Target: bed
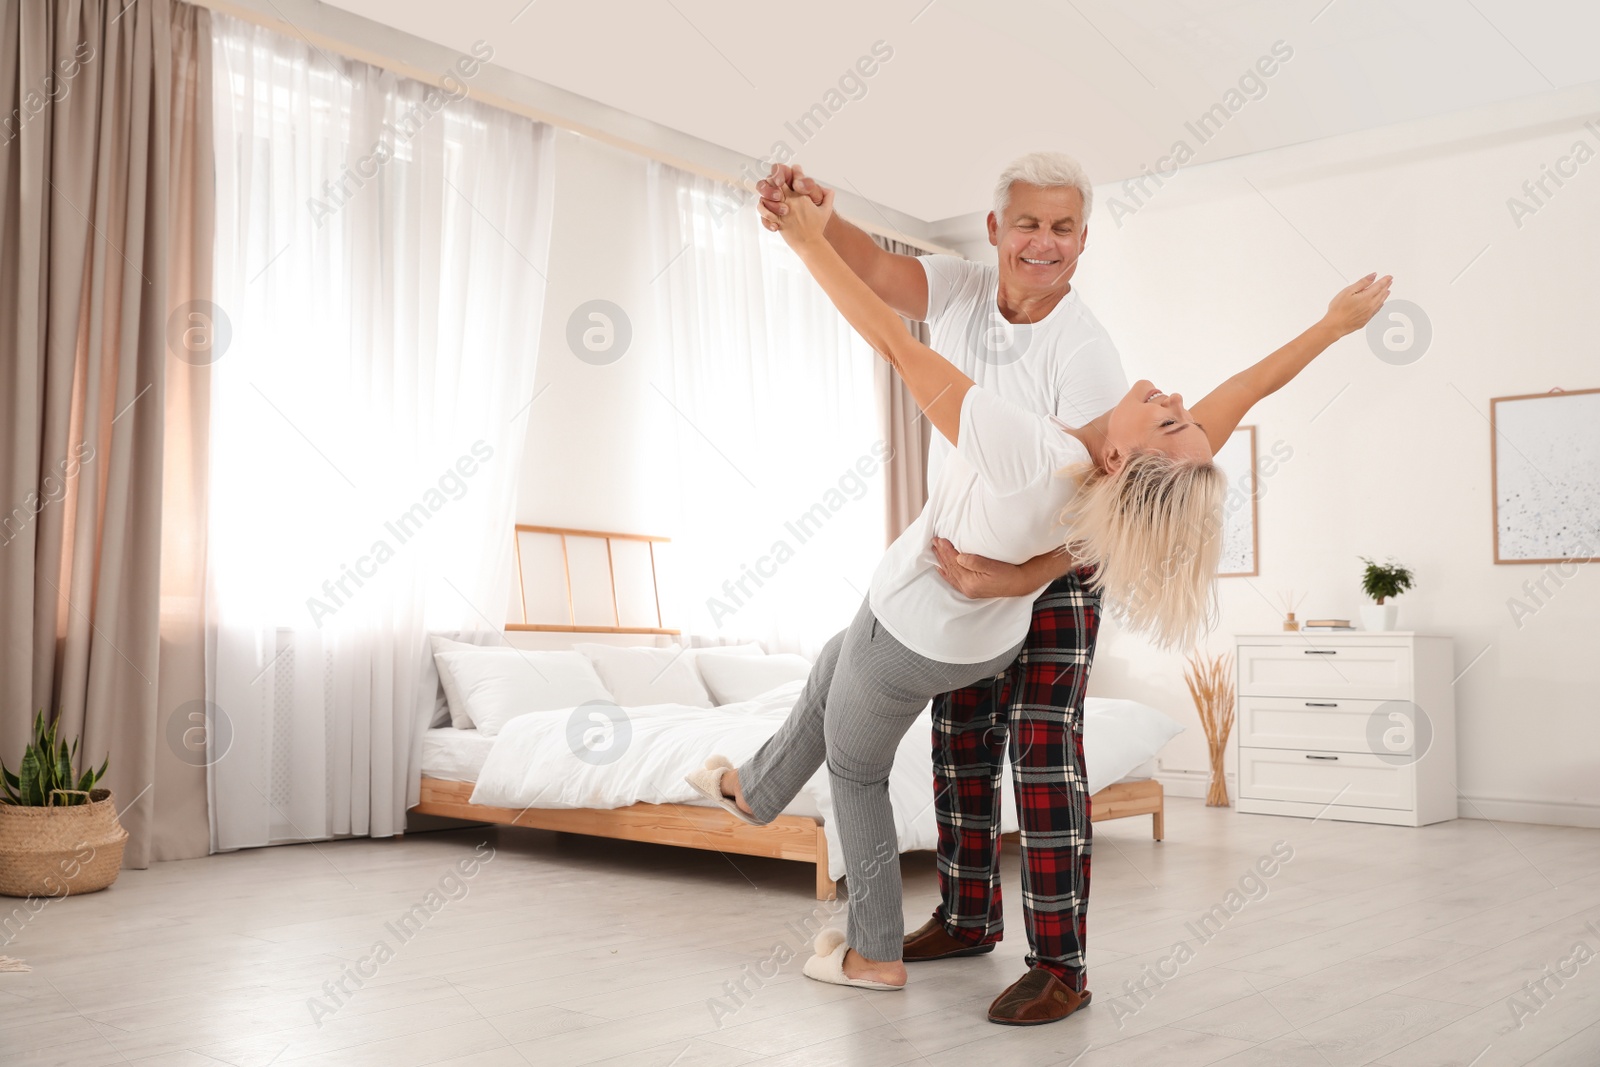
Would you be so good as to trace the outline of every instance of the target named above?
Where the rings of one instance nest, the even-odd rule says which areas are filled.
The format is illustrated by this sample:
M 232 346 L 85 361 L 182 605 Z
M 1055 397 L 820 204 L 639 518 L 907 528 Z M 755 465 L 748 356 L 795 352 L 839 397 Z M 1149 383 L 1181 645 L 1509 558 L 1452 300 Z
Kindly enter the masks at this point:
M 628 736 L 619 753 L 602 761 L 587 757 L 571 744 L 573 725 L 593 713 L 587 705 L 515 716 L 490 737 L 464 723 L 434 726 L 422 734 L 415 767 L 419 767 L 418 814 L 788 860 L 814 866 L 817 899 L 834 899 L 843 857 L 825 830 L 833 816 L 823 769 L 780 816 L 765 827 L 746 824 L 695 797 L 680 777 L 714 751 L 741 763 L 782 723 L 802 684 L 794 678 L 759 694 L 707 708 L 681 703 L 615 704 L 601 710 Z M 676 633 L 662 626 L 655 584 L 656 549 L 665 539 L 545 527 L 518 526 L 518 575 L 523 587 L 521 622 L 507 625 L 503 641 L 531 656 L 592 641 L 623 649 L 668 646 Z M 1085 739 L 1094 821 L 1150 815 L 1154 839 L 1163 838 L 1164 793 L 1153 775 L 1154 752 L 1182 728 L 1156 711 L 1134 702 L 1090 698 L 1085 708 Z M 934 848 L 937 839 L 928 761 L 931 727 L 927 710 L 903 739 L 890 785 L 902 851 Z M 541 554 L 531 538 L 558 539 L 565 596 L 543 594 L 546 603 L 565 608 L 566 619 L 533 620 L 528 605 L 540 595 L 528 578 L 531 558 Z M 592 547 L 576 548 L 584 538 L 605 541 L 599 600 L 610 602 L 611 618 L 596 622 L 575 558 L 598 558 Z M 649 595 L 626 597 L 619 591 L 618 569 L 644 574 L 644 563 L 618 568 L 619 543 L 647 546 Z M 1016 831 L 1009 768 L 1003 779 L 1003 831 Z M 622 605 L 628 600 L 655 617 L 642 619 Z M 547 543 L 541 552 L 547 561 L 558 557 Z

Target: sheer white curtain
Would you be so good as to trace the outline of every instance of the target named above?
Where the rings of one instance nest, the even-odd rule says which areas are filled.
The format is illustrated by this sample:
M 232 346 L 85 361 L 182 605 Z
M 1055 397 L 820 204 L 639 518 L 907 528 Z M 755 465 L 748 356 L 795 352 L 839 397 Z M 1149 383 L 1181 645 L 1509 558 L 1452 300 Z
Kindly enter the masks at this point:
M 434 699 L 421 683 L 427 630 L 498 628 L 504 617 L 516 486 L 534 374 L 551 219 L 551 131 L 541 124 L 464 99 L 444 102 L 439 90 L 219 14 L 213 18 L 217 184 L 216 310 L 196 312 L 190 323 L 213 332 L 208 673 L 212 847 L 222 849 L 348 834 L 382 836 L 402 831 L 419 741 Z
M 815 653 L 831 634 L 847 625 L 863 598 L 873 568 L 885 549 L 884 483 L 887 449 L 874 398 L 874 352 L 852 332 L 780 237 L 761 227 L 750 194 L 658 163 L 650 176 L 658 300 L 672 374 L 661 392 L 674 408 L 682 511 L 673 548 L 674 598 L 685 630 L 696 637 L 757 639 L 771 651 Z

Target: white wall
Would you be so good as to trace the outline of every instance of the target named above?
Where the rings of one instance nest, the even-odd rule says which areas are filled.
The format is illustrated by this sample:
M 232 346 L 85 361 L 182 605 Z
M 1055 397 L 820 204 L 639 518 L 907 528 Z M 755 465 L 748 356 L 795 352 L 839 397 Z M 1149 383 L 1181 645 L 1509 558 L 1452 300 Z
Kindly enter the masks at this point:
M 1489 397 L 1600 386 L 1593 294 L 1600 267 L 1600 157 L 1588 163 L 1534 215 L 1515 223 L 1506 201 L 1581 140 L 1600 153 L 1600 128 L 1585 129 L 1580 116 L 1487 136 L 1463 130 L 1458 117 L 1410 130 L 1323 142 L 1179 172 L 1119 227 L 1107 207 L 1120 188 L 1100 189 L 1079 289 L 1116 339 L 1130 378 L 1147 377 L 1192 399 L 1310 325 L 1339 286 L 1371 270 L 1396 275 L 1393 296 L 1420 304 L 1433 325 L 1432 347 L 1412 366 L 1380 362 L 1359 333 L 1337 343 L 1290 386 L 1252 412 L 1262 454 L 1282 440 L 1294 454 L 1262 487 L 1259 578 L 1221 580 L 1221 623 L 1211 649 L 1229 649 L 1233 634 L 1280 628 L 1279 593 L 1304 595 L 1299 615 L 1358 617 L 1360 555 L 1396 556 L 1417 571 L 1418 588 L 1400 598 L 1401 628 L 1454 636 L 1462 815 L 1600 826 L 1600 576 L 1588 565 L 1518 627 L 1507 604 L 1543 566 L 1493 564 Z M 1173 714 L 1190 727 L 1161 756 L 1169 784 L 1195 786 L 1207 768 L 1204 739 L 1181 676 L 1182 661 L 1111 627 L 1101 641 L 1090 692 L 1139 698 Z
M 671 375 L 657 322 L 655 291 L 660 265 L 654 264 L 647 196 L 648 163 L 643 157 L 566 131 L 556 131 L 555 219 L 552 232 L 548 282 L 533 402 L 527 411 L 527 435 L 517 502 L 517 523 L 673 537 L 677 516 L 673 414 L 662 393 L 671 394 Z M 569 325 L 576 315 L 580 330 L 591 325 L 585 304 L 600 299 L 616 305 L 632 336 L 611 363 L 569 343 Z M 508 620 L 520 621 L 514 590 Z M 670 601 L 673 591 L 663 578 L 663 593 Z
M 666 533 L 675 515 L 670 493 L 672 467 L 670 409 L 651 381 L 671 392 L 656 318 L 651 239 L 646 191 L 648 162 L 641 157 L 568 132 L 557 131 L 555 217 L 534 403 L 529 410 L 526 456 L 519 489 L 518 522 L 623 532 Z M 599 364 L 579 358 L 567 341 L 568 322 L 583 304 L 600 298 L 620 307 L 631 327 L 631 342 L 615 363 Z

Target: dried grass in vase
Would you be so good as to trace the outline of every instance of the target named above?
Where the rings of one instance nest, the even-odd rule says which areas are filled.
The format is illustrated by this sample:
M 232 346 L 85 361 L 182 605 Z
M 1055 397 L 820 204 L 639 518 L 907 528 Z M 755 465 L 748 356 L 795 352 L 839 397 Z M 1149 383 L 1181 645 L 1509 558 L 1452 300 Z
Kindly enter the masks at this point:
M 1231 806 L 1225 780 L 1224 766 L 1226 747 L 1235 722 L 1235 696 L 1232 655 L 1227 653 L 1212 658 L 1202 657 L 1197 650 L 1186 657 L 1189 666 L 1185 670 L 1184 675 L 1199 715 L 1207 739 L 1211 766 L 1211 777 L 1206 799 L 1207 806 Z

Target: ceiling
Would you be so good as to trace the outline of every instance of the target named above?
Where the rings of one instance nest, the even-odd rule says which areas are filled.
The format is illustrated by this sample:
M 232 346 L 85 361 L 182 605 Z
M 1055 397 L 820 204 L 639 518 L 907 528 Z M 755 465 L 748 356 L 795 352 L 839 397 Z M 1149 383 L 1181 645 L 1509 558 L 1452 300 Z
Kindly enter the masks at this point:
M 1600 81 L 1600 5 L 1588 0 L 865 0 L 770 4 L 722 0 L 332 0 L 335 6 L 458 51 L 487 40 L 498 65 L 730 150 L 766 160 L 780 141 L 816 176 L 930 223 L 985 208 L 994 176 L 1010 157 L 1048 147 L 1074 153 L 1098 184 L 1136 175 L 1185 141 L 1199 163 Z M 867 76 L 828 96 L 876 42 L 893 53 Z M 1280 41 L 1275 71 L 1230 99 L 1229 92 Z M 1218 104 L 1235 107 L 1203 141 L 1185 125 Z M 818 103 L 831 110 L 825 121 L 799 133 L 791 125 Z

